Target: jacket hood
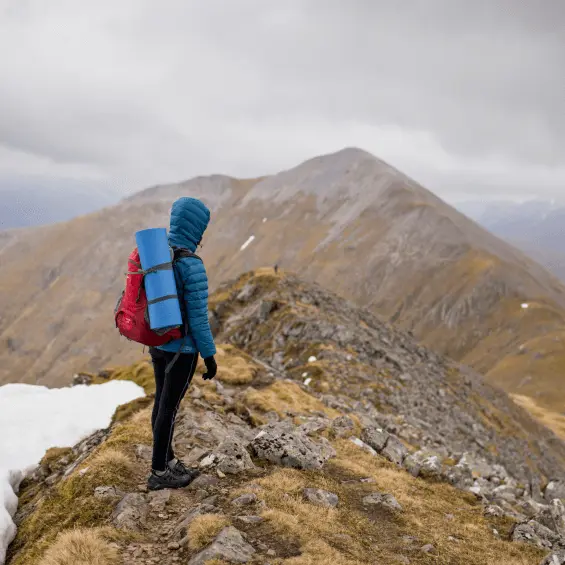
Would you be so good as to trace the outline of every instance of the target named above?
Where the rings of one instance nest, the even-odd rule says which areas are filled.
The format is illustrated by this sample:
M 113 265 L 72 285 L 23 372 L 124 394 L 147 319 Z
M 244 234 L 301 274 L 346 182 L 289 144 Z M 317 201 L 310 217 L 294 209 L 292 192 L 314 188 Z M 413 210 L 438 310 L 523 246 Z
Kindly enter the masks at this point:
M 169 242 L 171 246 L 186 248 L 193 252 L 202 238 L 210 219 L 210 211 L 200 200 L 189 197 L 182 197 L 174 202 L 171 211 L 169 237 Z

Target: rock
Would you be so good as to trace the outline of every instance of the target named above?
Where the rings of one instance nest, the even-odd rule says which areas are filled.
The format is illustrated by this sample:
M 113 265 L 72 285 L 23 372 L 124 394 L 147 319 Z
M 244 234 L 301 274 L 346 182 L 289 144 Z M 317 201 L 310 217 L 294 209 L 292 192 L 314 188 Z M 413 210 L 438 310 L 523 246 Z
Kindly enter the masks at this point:
M 167 545 L 167 549 L 171 551 L 176 551 L 180 549 L 180 544 L 176 542 L 172 542 Z
M 404 460 L 402 464 L 406 471 L 410 473 L 412 476 L 417 477 L 419 476 L 421 467 L 421 461 L 416 454 L 409 454 Z
M 141 460 L 146 461 L 151 461 L 152 459 L 152 448 L 149 446 L 141 444 L 137 444 L 136 446 L 135 444 L 135 449 L 136 457 Z
M 441 476 L 442 470 L 442 465 L 440 460 L 438 456 L 434 455 L 426 458 L 422 461 L 420 471 L 420 476 L 427 478 L 437 478 Z
M 163 512 L 170 499 L 171 491 L 166 489 L 160 491 L 152 492 L 148 495 L 149 505 L 153 511 L 158 512 Z
M 255 493 L 245 493 L 232 501 L 232 505 L 237 506 L 243 506 L 253 504 L 257 502 L 258 498 Z
M 245 471 L 256 469 L 247 450 L 242 442 L 232 437 L 228 437 L 221 443 L 215 452 L 217 469 L 222 472 L 228 474 L 238 474 Z
M 494 517 L 502 517 L 506 514 L 505 513 L 503 509 L 496 505 L 491 505 L 487 506 L 484 512 L 485 516 Z
M 447 466 L 444 468 L 443 475 L 450 484 L 462 490 L 467 489 L 472 486 L 474 482 L 472 472 L 469 466 L 462 462 L 460 462 L 454 466 Z
M 565 538 L 565 507 L 560 499 L 554 499 L 549 506 L 544 509 L 537 514 L 534 519 L 541 524 L 561 536 Z
M 355 437 L 350 437 L 350 441 L 359 447 L 363 449 L 372 455 L 375 456 L 379 453 L 375 450 L 369 445 L 364 442 L 360 439 Z
M 134 530 L 135 531 L 140 529 L 145 525 L 149 510 L 149 506 L 144 496 L 138 493 L 131 493 L 124 496 L 116 508 L 112 516 L 112 520 L 115 526 L 120 529 Z
M 231 563 L 246 563 L 250 561 L 255 553 L 255 549 L 243 539 L 242 535 L 237 529 L 232 526 L 228 526 L 222 530 L 213 543 L 195 556 L 189 561 L 188 565 L 204 565 L 206 562 L 214 560 L 222 560 Z
M 275 305 L 274 302 L 270 301 L 263 301 L 260 303 L 259 310 L 259 319 L 261 322 L 265 322 L 268 318 L 270 313 L 272 312 Z
M 512 541 L 524 542 L 533 544 L 543 549 L 551 549 L 555 543 L 559 543 L 560 539 L 558 535 L 545 526 L 534 520 L 530 520 L 530 521 L 516 525 L 513 530 L 512 535 Z
M 93 376 L 87 373 L 78 373 L 73 376 L 72 382 L 72 386 L 85 385 L 91 385 L 93 381 Z
M 245 286 L 239 293 L 235 299 L 241 302 L 246 302 L 250 300 L 253 296 L 254 295 L 256 290 L 256 286 L 251 283 L 249 283 L 245 285 Z
M 302 424 L 298 428 L 299 432 L 303 433 L 307 435 L 312 435 L 323 431 L 329 428 L 331 424 L 329 420 L 322 418 L 316 418 Z
M 321 469 L 327 460 L 337 454 L 325 438 L 321 438 L 319 443 L 315 442 L 295 428 L 291 431 L 287 431 L 288 427 L 282 422 L 268 425 L 259 433 L 251 443 L 251 447 L 256 455 L 260 458 L 285 467 L 291 467 L 301 469 Z
M 304 498 L 314 505 L 325 507 L 335 507 L 338 505 L 339 499 L 337 495 L 333 493 L 321 489 L 311 488 L 305 488 L 303 491 Z
M 116 487 L 114 486 L 100 486 L 95 489 L 94 493 L 94 497 L 99 499 L 122 498 L 124 497 L 125 493 Z
M 552 553 L 545 558 L 539 565 L 565 565 L 565 550 L 559 550 Z
M 565 481 L 561 480 L 555 480 L 549 482 L 545 489 L 544 493 L 544 497 L 547 503 L 549 503 L 553 500 L 557 498 L 562 499 L 560 500 L 565 501 Z
M 427 544 L 420 548 L 420 551 L 424 553 L 429 554 L 435 553 L 435 547 L 431 544 Z
M 388 439 L 390 435 L 385 431 L 380 428 L 374 427 L 367 427 L 362 430 L 361 436 L 361 440 L 363 441 L 379 453 L 385 448 Z
M 355 427 L 353 420 L 347 416 L 340 416 L 332 421 L 330 429 L 335 437 L 349 437 L 353 434 Z
M 407 448 L 404 445 L 399 439 L 392 435 L 390 435 L 388 439 L 384 448 L 381 453 L 384 456 L 390 461 L 398 465 L 401 465 L 408 452 Z
M 238 516 L 235 518 L 246 524 L 250 524 L 251 525 L 261 523 L 264 519 L 260 516 Z
M 196 490 L 202 488 L 214 487 L 220 484 L 220 479 L 214 476 L 206 474 L 202 474 L 195 479 L 190 485 L 191 490 Z
M 218 509 L 210 505 L 202 503 L 191 509 L 182 516 L 176 525 L 173 531 L 173 536 L 179 538 L 184 538 L 187 534 L 188 527 L 197 516 L 204 514 L 216 513 Z
M 363 498 L 363 504 L 369 506 L 376 506 L 388 509 L 389 510 L 397 512 L 402 512 L 403 510 L 402 506 L 398 502 L 395 497 L 389 494 L 373 493 Z

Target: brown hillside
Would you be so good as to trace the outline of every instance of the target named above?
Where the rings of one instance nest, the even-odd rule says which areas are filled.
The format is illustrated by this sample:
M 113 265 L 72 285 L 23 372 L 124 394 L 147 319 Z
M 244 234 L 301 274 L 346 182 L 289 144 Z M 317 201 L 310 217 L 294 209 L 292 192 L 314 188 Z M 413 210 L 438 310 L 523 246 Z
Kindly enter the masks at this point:
M 558 409 L 565 399 L 562 387 L 557 386 L 565 360 L 565 351 L 558 340 L 565 327 L 565 289 L 553 276 L 515 249 L 492 236 L 397 170 L 361 150 L 347 149 L 335 154 L 316 158 L 288 171 L 263 179 L 239 180 L 219 175 L 194 179 L 183 184 L 152 187 L 111 208 L 58 225 L 16 232 L 9 244 L 0 248 L 0 382 L 19 381 L 62 384 L 73 370 L 132 360 L 140 350 L 120 340 L 113 328 L 112 309 L 123 283 L 124 262 L 134 243 L 133 232 L 144 227 L 166 225 L 170 203 L 180 195 L 201 197 L 213 209 L 213 220 L 202 251 L 214 288 L 223 280 L 259 266 L 277 263 L 311 281 L 316 281 L 412 332 L 426 345 L 475 367 L 511 392 L 533 396 L 536 403 Z M 540 357 L 538 349 L 540 338 L 555 345 Z M 239 248 L 252 234 L 256 238 L 243 252 Z M 526 311 L 519 307 L 524 300 L 533 305 Z

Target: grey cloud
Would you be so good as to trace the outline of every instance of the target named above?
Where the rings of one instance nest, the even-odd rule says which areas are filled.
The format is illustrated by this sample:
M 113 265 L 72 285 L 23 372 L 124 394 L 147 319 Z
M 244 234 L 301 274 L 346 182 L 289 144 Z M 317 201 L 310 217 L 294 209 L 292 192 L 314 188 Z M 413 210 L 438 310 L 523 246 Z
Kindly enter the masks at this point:
M 477 183 L 476 192 L 490 193 L 494 185 L 500 193 L 531 191 L 553 197 L 564 191 L 565 137 L 565 4 L 559 0 L 476 0 L 412 0 L 404 2 L 377 0 L 286 0 L 197 1 L 109 0 L 88 4 L 64 0 L 8 0 L 0 8 L 0 51 L 9 55 L 0 57 L 0 144 L 62 163 L 84 163 L 98 168 L 102 175 L 128 189 L 204 173 L 258 174 L 272 172 L 318 153 L 357 144 L 392 162 L 444 194 Z M 399 127 L 406 137 L 405 150 L 387 147 L 386 128 Z M 428 163 L 422 165 L 417 148 L 421 134 L 430 139 Z M 529 182 L 531 171 L 540 170 L 541 182 L 532 187 L 518 181 L 521 169 Z M 446 161 L 462 164 L 459 171 L 445 173 Z M 501 164 L 496 173 L 490 171 L 493 159 Z M 472 175 L 467 170 L 471 162 L 477 168 Z

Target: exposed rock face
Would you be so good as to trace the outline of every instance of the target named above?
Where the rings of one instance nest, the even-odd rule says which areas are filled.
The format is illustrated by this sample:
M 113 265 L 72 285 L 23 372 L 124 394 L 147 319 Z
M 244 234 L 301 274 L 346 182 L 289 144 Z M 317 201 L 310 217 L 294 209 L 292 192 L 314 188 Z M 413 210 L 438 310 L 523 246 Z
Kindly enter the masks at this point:
M 124 496 L 116 508 L 113 517 L 113 522 L 118 529 L 138 530 L 144 526 L 146 521 L 149 510 L 149 505 L 142 494 L 131 493 Z
M 565 445 L 545 428 L 535 422 L 505 394 L 485 383 L 480 376 L 418 345 L 410 335 L 392 329 L 366 311 L 359 309 L 315 285 L 310 285 L 291 276 L 280 278 L 264 274 L 260 276 L 247 275 L 220 288 L 222 296 L 220 321 L 223 329 L 219 337 L 240 347 L 270 366 L 279 366 L 284 373 L 302 382 L 302 375 L 310 369 L 309 358 L 315 352 L 316 375 L 308 388 L 318 392 L 325 405 L 350 415 L 355 413 L 363 425 L 361 440 L 398 465 L 409 455 L 407 444 L 438 456 L 426 474 L 448 473 L 452 484 L 469 484 L 475 471 L 488 481 L 493 476 L 505 482 L 507 475 L 524 484 L 561 476 L 565 465 Z M 265 299 L 281 304 L 265 321 L 259 317 L 260 306 Z M 458 465 L 439 470 L 438 465 L 450 455 Z M 552 481 L 548 486 L 549 492 L 560 492 L 560 481 Z M 242 288 L 247 288 L 245 295 L 252 297 L 244 302 L 238 299 Z M 525 465 L 524 452 L 531 453 L 530 465 Z
M 221 531 L 218 536 L 212 544 L 194 557 L 189 561 L 189 565 L 205 565 L 206 563 L 215 559 L 219 560 L 223 560 L 229 563 L 246 563 L 251 560 L 255 551 L 253 547 L 244 540 L 240 532 L 235 528 L 230 526 Z
M 251 447 L 256 456 L 281 466 L 303 469 L 321 469 L 327 460 L 336 455 L 335 451 L 323 437 L 319 442 L 315 442 L 296 429 L 289 431 L 288 426 L 280 424 L 272 424 L 263 428 L 251 443 Z

